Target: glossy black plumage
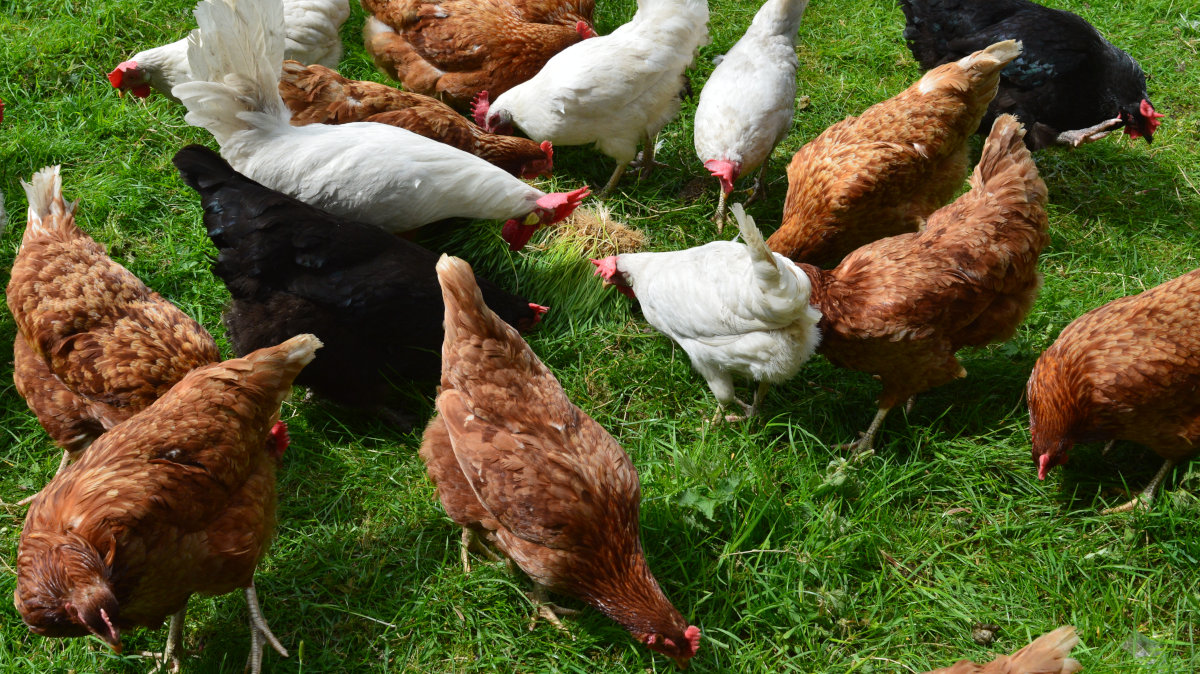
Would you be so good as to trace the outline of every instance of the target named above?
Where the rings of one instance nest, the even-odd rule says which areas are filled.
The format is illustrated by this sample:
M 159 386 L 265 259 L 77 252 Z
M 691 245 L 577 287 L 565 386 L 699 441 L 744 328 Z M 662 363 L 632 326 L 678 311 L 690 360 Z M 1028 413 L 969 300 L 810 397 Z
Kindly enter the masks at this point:
M 444 306 L 435 271 L 437 254 L 371 225 L 343 220 L 264 186 L 236 172 L 212 150 L 194 144 L 179 151 L 172 160 L 186 182 L 201 195 L 206 229 L 219 252 L 213 264 L 214 273 L 224 281 L 233 299 L 224 317 L 234 348 L 240 355 L 301 333 L 314 333 L 326 345 L 296 381 L 335 402 L 358 407 L 385 405 L 390 381 L 436 380 L 439 371 Z M 484 298 L 502 319 L 522 330 L 532 327 L 539 315 L 528 301 L 479 278 Z
M 1148 100 L 1145 76 L 1139 64 L 1128 54 L 1111 44 L 1083 19 L 1070 12 L 1048 8 L 1025 0 L 900 0 L 907 21 L 904 36 L 914 56 L 923 68 L 929 69 L 960 58 L 1001 40 L 1016 39 L 1023 43 L 1023 53 L 1003 71 L 999 91 L 978 129 L 985 134 L 999 114 L 1014 113 L 1028 128 L 1026 143 L 1032 150 L 1054 144 L 1061 132 L 1088 128 L 1120 116 L 1130 136 L 1151 139 L 1158 124 L 1141 103 Z

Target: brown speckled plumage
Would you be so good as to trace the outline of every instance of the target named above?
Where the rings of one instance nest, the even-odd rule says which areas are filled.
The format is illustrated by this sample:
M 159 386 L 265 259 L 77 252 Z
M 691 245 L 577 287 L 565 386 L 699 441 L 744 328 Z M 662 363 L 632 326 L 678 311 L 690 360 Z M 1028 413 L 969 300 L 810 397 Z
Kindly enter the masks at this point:
M 291 123 L 297 127 L 313 123 L 338 124 L 363 121 L 383 123 L 402 128 L 473 154 L 517 176 L 531 177 L 548 170 L 549 160 L 545 151 L 535 142 L 526 138 L 488 133 L 447 105 L 429 96 L 401 90 L 376 82 L 348 80 L 329 68 L 318 65 L 305 65 L 290 60 L 284 62 L 279 88 L 282 98 L 292 112 Z
M 1051 466 L 1065 462 L 1073 443 L 1117 439 L 1144 445 L 1165 459 L 1179 461 L 1195 455 L 1200 446 L 1200 270 L 1196 270 L 1139 294 L 1112 301 L 1079 317 L 1065 328 L 1053 345 L 1042 354 L 1033 370 L 1028 386 L 1034 461 L 1044 454 L 1051 456 Z
M 74 455 L 88 446 L 100 433 L 150 405 L 192 369 L 220 359 L 214 340 L 199 324 L 146 286 L 137 278 L 106 255 L 103 247 L 74 225 L 74 204 L 63 203 L 58 168 L 41 170 L 27 187 L 32 213 L 7 288 L 7 303 L 19 329 L 14 348 L 14 379 L 18 389 L 55 442 Z
M 1074 674 L 1083 670 L 1078 661 L 1069 657 L 1071 649 L 1080 642 L 1073 626 L 1064 626 L 1043 635 L 1028 645 L 1009 655 L 1003 655 L 985 664 L 979 664 L 966 660 L 961 660 L 952 666 L 931 671 L 925 674 Z
M 430 422 L 420 451 L 446 511 L 456 523 L 481 531 L 537 583 L 548 589 L 582 599 L 629 630 L 637 639 L 674 658 L 689 658 L 700 638 L 663 594 L 644 560 L 639 532 L 640 487 L 637 472 L 626 453 L 601 426 L 569 401 L 559 383 L 512 328 L 498 319 L 484 304 L 468 264 L 445 256 L 437 265 L 446 305 L 442 389 L 436 403 L 438 415 Z
M 546 3 L 527 17 L 522 8 L 505 0 L 446 0 L 436 3 L 423 0 L 362 0 L 363 8 L 375 16 L 364 25 L 364 41 L 367 50 L 383 73 L 403 83 L 406 89 L 439 98 L 460 111 L 466 111 L 477 93 L 487 90 L 492 99 L 536 74 L 552 56 L 584 38 L 575 28 L 574 12 L 555 9 L 568 3 Z M 559 19 L 565 24 L 543 22 L 539 19 Z
M 167 617 L 182 609 L 191 593 L 220 594 L 250 585 L 257 563 L 267 549 L 275 524 L 275 446 L 269 435 L 292 381 L 320 343 L 309 334 L 245 357 L 196 369 L 146 410 L 103 434 L 78 461 L 62 471 L 32 502 L 18 546 L 15 604 L 30 629 L 46 636 L 81 636 L 89 634 L 87 619 L 104 609 L 112 626 L 121 631 L 136 626 L 156 627 Z
M 1041 280 L 1036 268 L 1039 254 L 1047 242 L 1046 189 L 1023 142 L 1023 130 L 1011 115 L 999 117 L 986 142 L 980 162 L 971 179 L 971 190 L 930 217 L 924 230 L 883 239 L 854 251 L 830 272 L 803 265 L 812 278 L 814 302 L 822 311 L 820 352 L 840 366 L 877 375 L 883 386 L 878 406 L 886 410 L 916 394 L 966 374 L 954 353 L 964 346 L 980 346 L 1010 338 L 1031 307 Z
M 1001 69 L 1020 52 L 1011 41 L 972 55 L 973 64 L 965 69 L 956 62 L 934 69 L 899 95 L 833 125 L 794 154 L 788 168 L 789 185 L 781 227 L 767 240 L 769 248 L 794 260 L 829 268 L 858 247 L 885 237 L 917 230 L 928 215 L 952 199 L 967 172 L 967 140 L 975 131 L 997 89 Z

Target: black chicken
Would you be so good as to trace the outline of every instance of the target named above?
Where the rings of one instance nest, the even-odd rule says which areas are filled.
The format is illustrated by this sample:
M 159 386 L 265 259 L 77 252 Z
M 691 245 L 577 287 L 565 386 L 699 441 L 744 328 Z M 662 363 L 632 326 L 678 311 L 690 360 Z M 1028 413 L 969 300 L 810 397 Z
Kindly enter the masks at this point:
M 224 281 L 233 299 L 223 318 L 238 355 L 278 343 L 303 332 L 317 335 L 325 346 L 295 381 L 340 404 L 374 409 L 404 426 L 412 420 L 388 406 L 389 381 L 438 379 L 444 306 L 435 268 L 439 255 L 372 225 L 346 221 L 260 184 L 234 171 L 217 153 L 196 144 L 180 149 L 173 159 L 185 182 L 201 195 L 207 233 L 220 252 L 213 264 L 214 273 Z M 486 302 L 502 319 L 523 331 L 532 327 L 546 309 L 507 292 L 480 277 L 479 284 Z
M 1027 126 L 1026 144 L 1033 150 L 1056 144 L 1076 146 L 1102 138 L 1121 126 L 1131 138 L 1143 137 L 1151 143 L 1161 116 L 1148 99 L 1144 72 L 1133 58 L 1107 41 L 1086 21 L 1073 13 L 1052 9 L 1024 0 L 899 0 L 907 20 L 904 36 L 911 51 L 922 67 L 928 69 L 956 60 L 1001 40 L 1014 39 L 1023 42 L 1023 53 L 1003 71 L 998 92 L 979 128 L 985 133 L 999 114 L 1013 113 Z

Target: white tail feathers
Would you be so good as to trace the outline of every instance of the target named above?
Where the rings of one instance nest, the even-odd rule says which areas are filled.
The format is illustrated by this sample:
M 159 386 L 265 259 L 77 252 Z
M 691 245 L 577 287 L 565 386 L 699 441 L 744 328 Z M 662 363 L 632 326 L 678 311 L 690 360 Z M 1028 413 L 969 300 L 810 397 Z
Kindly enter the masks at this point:
M 29 183 L 21 181 L 28 200 L 28 221 L 23 241 L 27 241 L 32 237 L 47 235 L 57 231 L 65 223 L 73 223 L 73 215 L 77 202 L 65 203 L 61 191 L 60 166 L 56 165 L 44 168 L 34 174 Z
M 288 125 L 290 114 L 279 95 L 278 88 L 284 53 L 285 27 L 281 0 L 202 0 L 194 10 L 199 28 L 188 37 L 188 58 L 194 81 L 178 85 L 171 92 L 189 109 L 185 119 L 190 124 L 208 129 L 223 148 L 234 132 Z
M 738 202 L 731 205 L 730 210 L 737 221 L 740 233 L 745 244 L 749 250 L 751 258 L 755 263 L 756 275 L 760 276 L 768 270 L 764 267 L 761 271 L 757 268 L 764 263 L 774 270 L 774 275 L 778 276 L 778 265 L 771 251 L 766 245 L 761 233 L 752 217 L 745 213 L 743 205 Z
M 738 223 L 738 227 L 749 254 L 753 267 L 753 271 L 761 296 L 755 303 L 755 314 L 765 321 L 781 325 L 789 325 L 799 320 L 814 327 L 821 317 L 820 313 L 809 304 L 811 285 L 807 275 L 796 267 L 794 263 L 772 252 L 767 246 L 752 217 L 746 214 L 741 203 L 731 204 L 730 209 Z M 818 338 L 815 333 L 810 345 L 815 348 Z

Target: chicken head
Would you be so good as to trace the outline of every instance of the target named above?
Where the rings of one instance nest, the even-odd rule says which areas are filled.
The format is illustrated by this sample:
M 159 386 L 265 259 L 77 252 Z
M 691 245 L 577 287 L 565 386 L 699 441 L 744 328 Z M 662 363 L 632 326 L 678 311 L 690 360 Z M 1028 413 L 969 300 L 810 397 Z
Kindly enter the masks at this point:
M 113 87 L 117 89 L 119 94 L 128 91 L 133 95 L 139 98 L 145 98 L 149 96 L 151 89 L 147 75 L 140 69 L 137 62 L 130 59 L 119 64 L 107 76 Z
M 1156 111 L 1151 103 L 1146 99 L 1142 99 L 1137 110 L 1121 109 L 1118 116 L 1125 124 L 1125 131 L 1131 139 L 1144 137 L 1148 143 L 1152 143 L 1154 134 L 1161 123 L 1159 119 L 1166 115 Z

